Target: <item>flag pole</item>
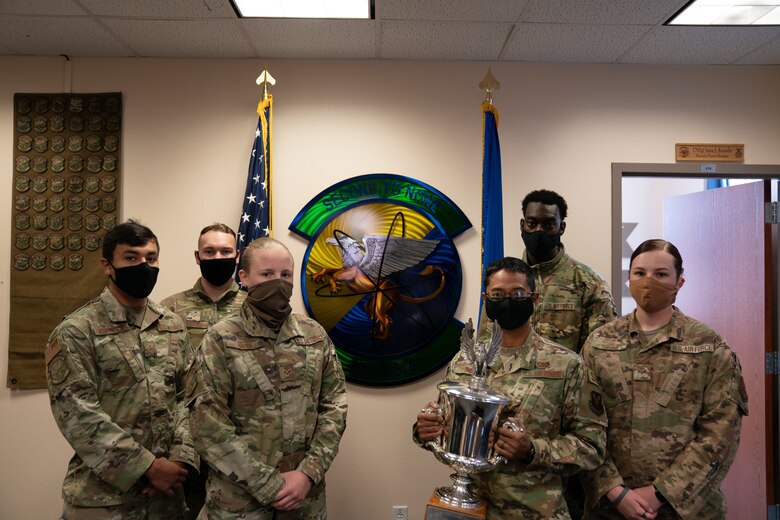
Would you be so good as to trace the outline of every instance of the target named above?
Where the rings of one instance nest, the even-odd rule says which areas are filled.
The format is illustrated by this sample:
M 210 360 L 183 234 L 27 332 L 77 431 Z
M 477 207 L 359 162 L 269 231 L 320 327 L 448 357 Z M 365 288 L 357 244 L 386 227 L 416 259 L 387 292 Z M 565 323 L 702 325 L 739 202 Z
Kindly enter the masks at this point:
M 482 214 L 481 237 L 481 271 L 482 291 L 485 291 L 484 269 L 492 262 L 504 256 L 503 237 L 503 213 L 501 167 L 500 148 L 498 134 L 498 111 L 493 104 L 493 91 L 500 89 L 500 83 L 493 75 L 490 69 L 479 84 L 480 89 L 485 90 L 485 97 L 482 103 L 483 143 L 482 172 Z M 480 318 L 478 328 L 481 332 L 487 321 L 484 315 L 483 302 L 480 297 Z

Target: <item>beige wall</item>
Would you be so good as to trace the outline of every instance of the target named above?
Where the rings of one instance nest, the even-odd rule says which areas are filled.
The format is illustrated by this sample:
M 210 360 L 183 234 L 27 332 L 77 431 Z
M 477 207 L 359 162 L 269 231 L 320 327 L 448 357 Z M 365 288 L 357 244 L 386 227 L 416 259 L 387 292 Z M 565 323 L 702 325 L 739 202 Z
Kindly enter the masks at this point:
M 493 63 L 492 70 L 503 86 L 494 96 L 501 115 L 500 133 L 504 171 L 506 254 L 522 254 L 518 231 L 520 197 L 533 188 L 545 187 L 559 191 L 570 203 L 570 217 L 564 241 L 571 252 L 609 278 L 610 260 L 610 163 L 615 162 L 673 162 L 675 141 L 745 143 L 748 163 L 780 163 L 780 68 L 706 68 L 519 64 Z M 0 58 L 0 188 L 0 295 L 0 378 L 6 373 L 10 259 L 12 166 L 12 97 L 14 92 L 62 92 L 70 76 L 72 92 L 124 92 L 123 187 L 123 218 L 138 217 L 158 233 L 162 247 L 160 280 L 153 294 L 155 300 L 191 285 L 198 274 L 192 256 L 199 228 L 218 219 L 234 226 L 238 219 L 259 90 L 253 83 L 264 63 L 246 60 L 73 59 L 69 73 L 63 59 Z M 376 62 L 368 61 L 271 61 L 266 64 L 276 78 L 274 126 L 274 235 L 286 242 L 299 260 L 307 244 L 286 230 L 298 210 L 317 192 L 344 178 L 371 172 L 399 173 L 429 183 L 453 199 L 479 229 L 480 214 L 481 142 L 480 90 L 476 87 L 486 71 L 488 63 Z M 410 442 L 410 426 L 417 409 L 433 395 L 440 372 L 412 385 L 376 389 L 349 385 L 350 413 L 342 449 L 328 476 L 331 519 L 390 519 L 392 504 L 409 505 L 409 518 L 419 518 L 434 486 L 447 483 L 448 470 Z M 45 391 L 12 392 L 2 387 L 0 397 L 0 518 L 37 520 L 56 517 L 61 507 L 60 485 L 71 450 L 53 424 Z M 463 321 L 477 312 L 479 272 L 479 235 L 473 228 L 455 240 L 464 265 L 464 293 L 456 316 Z M 293 307 L 301 313 L 303 300 L 296 294 Z

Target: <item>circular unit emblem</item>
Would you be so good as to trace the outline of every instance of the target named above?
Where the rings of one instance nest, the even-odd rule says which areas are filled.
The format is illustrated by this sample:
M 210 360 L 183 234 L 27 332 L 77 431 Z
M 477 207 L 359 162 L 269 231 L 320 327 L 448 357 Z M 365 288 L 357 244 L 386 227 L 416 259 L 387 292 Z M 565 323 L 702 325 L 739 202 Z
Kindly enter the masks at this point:
M 301 275 L 301 286 L 307 311 L 325 328 L 336 346 L 347 380 L 354 383 L 376 386 L 398 385 L 422 378 L 446 364 L 459 349 L 459 340 L 463 324 L 454 318 L 462 290 L 461 264 L 453 239 L 472 225 L 465 215 L 449 198 L 430 186 L 410 178 L 388 174 L 372 174 L 352 178 L 330 187 L 313 198 L 295 218 L 289 229 L 309 240 Z

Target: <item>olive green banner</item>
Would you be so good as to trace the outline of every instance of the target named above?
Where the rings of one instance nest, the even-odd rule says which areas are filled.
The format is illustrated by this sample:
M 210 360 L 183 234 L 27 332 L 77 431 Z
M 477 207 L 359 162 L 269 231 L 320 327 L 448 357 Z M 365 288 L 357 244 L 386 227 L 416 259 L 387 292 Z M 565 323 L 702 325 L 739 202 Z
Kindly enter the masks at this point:
M 99 264 L 103 234 L 117 224 L 120 200 L 122 93 L 46 94 L 21 93 L 14 96 L 14 116 L 12 216 L 8 387 L 18 389 L 45 388 L 44 352 L 48 336 L 62 318 L 99 294 L 106 281 Z

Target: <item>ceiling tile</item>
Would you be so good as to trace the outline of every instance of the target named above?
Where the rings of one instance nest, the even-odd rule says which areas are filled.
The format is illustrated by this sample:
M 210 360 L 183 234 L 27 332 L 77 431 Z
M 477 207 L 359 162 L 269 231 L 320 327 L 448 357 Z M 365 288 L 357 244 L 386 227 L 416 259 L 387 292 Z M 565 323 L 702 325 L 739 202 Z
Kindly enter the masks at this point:
M 254 53 L 246 40 L 241 33 L 238 20 L 150 20 L 106 18 L 105 22 L 119 37 L 133 48 L 140 56 L 165 57 L 202 57 L 206 58 L 223 57 L 253 57 Z
M 650 29 L 648 26 L 635 26 L 571 25 L 526 23 L 516 26 L 502 56 L 502 60 L 544 62 L 610 63 L 615 61 Z
M 497 60 L 511 28 L 511 24 L 407 21 L 382 22 L 381 47 L 381 58 L 392 59 L 454 60 Z
M 254 47 L 261 57 L 290 58 L 375 58 L 375 20 L 284 20 L 246 19 L 240 21 L 247 33 Z
M 202 18 L 216 18 L 220 17 L 238 19 L 228 0 L 131 0 L 79 0 L 82 4 L 94 14 L 101 16 L 133 17 L 142 18 L 172 18 L 179 19 Z
M 735 61 L 736 64 L 745 65 L 775 65 L 780 63 L 780 35 L 764 45 Z
M 84 10 L 71 0 L 37 0 L 33 1 L 27 0 L 2 0 L 0 3 L 0 13 L 7 14 L 48 15 L 46 16 L 65 15 L 84 15 L 88 14 Z
M 713 64 L 730 64 L 755 48 L 769 41 L 780 33 L 780 27 L 684 27 L 660 26 L 652 29 L 631 49 L 618 61 L 622 63 L 653 64 Z
M 75 17 L 32 17 L 5 15 L 0 18 L 0 43 L 22 54 L 41 56 L 56 56 L 64 54 L 70 56 L 125 56 L 132 55 L 131 50 L 126 48 L 98 23 L 91 18 Z
M 524 11 L 522 18 L 523 22 L 557 23 L 576 24 L 617 24 L 654 25 L 665 22 L 669 17 L 686 4 L 688 0 L 535 0 L 531 0 Z
M 429 0 L 422 2 L 418 0 L 383 0 L 377 4 L 377 18 L 381 20 L 475 21 L 514 22 L 518 20 L 528 0 L 507 1 L 503 0 Z

